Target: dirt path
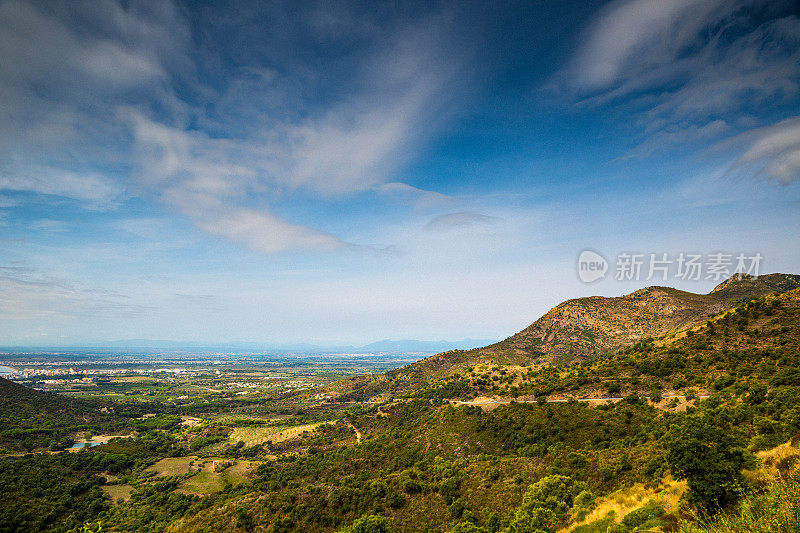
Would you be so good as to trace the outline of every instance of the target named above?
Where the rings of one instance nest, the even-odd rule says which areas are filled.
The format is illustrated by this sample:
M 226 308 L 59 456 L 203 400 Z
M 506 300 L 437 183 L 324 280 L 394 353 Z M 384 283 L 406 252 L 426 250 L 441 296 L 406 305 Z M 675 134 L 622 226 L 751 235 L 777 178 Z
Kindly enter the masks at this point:
M 362 434 L 357 427 L 352 424 L 349 420 L 345 419 L 345 421 L 349 427 L 353 429 L 356 433 L 357 443 L 361 443 L 362 441 Z
M 465 405 L 478 406 L 485 410 L 491 410 L 501 405 L 513 403 L 538 403 L 538 400 L 501 399 L 486 397 L 479 397 L 475 399 L 467 401 L 454 401 L 459 405 Z M 625 399 L 623 397 L 599 397 L 595 398 L 574 398 L 579 402 L 587 402 L 591 404 L 596 404 L 608 401 L 617 402 Z M 662 400 L 670 400 L 676 398 L 683 401 L 684 404 L 687 400 L 685 395 L 663 395 Z M 548 399 L 546 403 L 567 403 L 571 399 Z M 707 395 L 697 395 L 696 399 L 704 399 L 710 397 Z M 643 395 L 642 398 L 649 398 L 649 395 Z

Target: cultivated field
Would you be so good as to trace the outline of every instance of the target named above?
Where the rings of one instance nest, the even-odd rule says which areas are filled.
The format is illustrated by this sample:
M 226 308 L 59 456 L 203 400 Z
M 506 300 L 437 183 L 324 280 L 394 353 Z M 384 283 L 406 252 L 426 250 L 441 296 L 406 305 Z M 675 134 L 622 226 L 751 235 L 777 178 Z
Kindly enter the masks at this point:
M 235 428 L 230 437 L 230 442 L 233 444 L 243 441 L 247 447 L 257 444 L 263 444 L 269 441 L 276 443 L 281 442 L 295 438 L 299 436 L 304 432 L 311 432 L 322 423 L 313 423 L 299 426 L 287 427 L 247 427 Z

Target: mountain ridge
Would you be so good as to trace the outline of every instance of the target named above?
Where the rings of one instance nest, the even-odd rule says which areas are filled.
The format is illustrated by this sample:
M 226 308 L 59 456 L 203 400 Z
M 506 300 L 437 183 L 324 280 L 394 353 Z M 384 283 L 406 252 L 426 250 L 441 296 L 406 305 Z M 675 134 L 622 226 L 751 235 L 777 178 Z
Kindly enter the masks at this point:
M 800 287 L 800 275 L 776 273 L 757 277 L 735 274 L 718 285 L 707 294 L 699 294 L 664 286 L 649 286 L 618 297 L 593 296 L 568 300 L 555 307 L 522 331 L 494 345 L 529 356 L 536 362 L 565 362 L 605 355 L 645 337 L 668 334 L 690 326 L 733 306 L 744 300 L 773 292 L 784 292 Z
M 401 391 L 427 381 L 459 373 L 477 364 L 486 363 L 515 366 L 546 365 L 584 361 L 602 357 L 646 338 L 672 334 L 700 323 L 712 316 L 737 306 L 744 301 L 772 293 L 787 292 L 800 287 L 800 275 L 776 273 L 755 277 L 744 274 L 736 274 L 723 281 L 707 294 L 698 294 L 669 287 L 655 286 L 645 287 L 625 295 L 613 297 L 591 296 L 567 300 L 559 304 L 521 331 L 497 343 L 470 350 L 452 350 L 439 353 L 382 375 L 352 378 L 350 396 L 367 397 L 384 392 Z

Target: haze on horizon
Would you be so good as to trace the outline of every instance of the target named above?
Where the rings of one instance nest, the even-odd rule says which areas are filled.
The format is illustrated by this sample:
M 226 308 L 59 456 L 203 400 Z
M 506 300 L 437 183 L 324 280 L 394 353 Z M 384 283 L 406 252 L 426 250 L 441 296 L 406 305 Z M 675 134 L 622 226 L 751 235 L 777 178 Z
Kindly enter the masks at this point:
M 241 342 L 363 345 L 381 339 L 503 338 L 519 330 L 564 299 L 594 294 L 617 295 L 660 283 L 705 293 L 719 283 L 714 278 L 580 282 L 575 270 L 578 253 L 591 248 L 610 260 L 619 254 L 742 253 L 763 255 L 760 273 L 800 271 L 800 6 L 792 0 L 641 0 L 538 2 L 303 2 L 75 1 L 0 0 L 0 345 L 60 345 L 107 339 L 165 339 L 200 343 Z

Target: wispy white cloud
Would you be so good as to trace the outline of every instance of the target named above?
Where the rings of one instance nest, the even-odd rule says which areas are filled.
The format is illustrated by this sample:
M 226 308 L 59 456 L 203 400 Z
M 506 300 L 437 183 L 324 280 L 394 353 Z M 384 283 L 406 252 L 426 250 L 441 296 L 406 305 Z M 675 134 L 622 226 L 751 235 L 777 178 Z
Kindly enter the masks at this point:
M 773 125 L 755 129 L 730 140 L 728 144 L 737 144 L 744 145 L 745 149 L 728 170 L 729 174 L 747 171 L 783 183 L 787 183 L 800 179 L 800 117 L 794 117 Z
M 702 125 L 667 126 L 663 130 L 655 132 L 633 150 L 620 159 L 627 159 L 648 156 L 659 150 L 664 150 L 695 142 L 702 142 L 719 138 L 726 133 L 731 131 L 731 127 L 726 121 L 718 119 Z
M 82 287 L 63 279 L 51 276 L 32 268 L 3 264 L 0 268 L 0 319 L 17 321 L 38 320 L 72 320 L 102 312 L 121 312 L 127 315 L 135 315 L 145 309 L 141 306 L 131 304 L 126 297 L 116 293 Z
M 218 208 L 204 211 L 199 217 L 195 212 L 191 215 L 200 229 L 210 234 L 226 238 L 234 242 L 242 243 L 252 250 L 265 253 L 273 253 L 296 249 L 307 249 L 329 251 L 354 247 L 329 234 L 307 226 L 292 224 L 263 210 L 258 211 L 244 208 Z
M 455 212 L 441 215 L 436 217 L 426 224 L 426 229 L 437 231 L 444 231 L 456 228 L 479 227 L 490 226 L 496 223 L 503 219 L 496 217 L 473 212 Z
M 266 109 L 254 105 L 244 94 L 223 97 L 225 107 L 239 117 L 251 108 L 260 121 L 260 127 L 231 135 L 212 135 L 149 117 L 138 109 L 121 108 L 117 115 L 129 125 L 134 141 L 136 172 L 141 189 L 158 197 L 188 216 L 200 230 L 244 244 L 251 249 L 267 253 L 296 249 L 334 250 L 351 246 L 324 231 L 283 220 L 272 213 L 268 205 L 283 194 L 299 193 L 315 197 L 342 197 L 374 190 L 381 194 L 407 198 L 412 192 L 418 205 L 442 200 L 444 196 L 390 180 L 409 161 L 444 116 L 447 105 L 442 98 L 462 64 L 457 55 L 447 54 L 435 22 L 426 21 L 420 25 L 399 30 L 397 34 L 383 39 L 374 51 L 367 52 L 356 69 L 353 92 L 319 109 L 308 109 L 295 102 L 299 107 L 266 114 L 275 101 L 290 102 L 291 96 L 282 92 L 293 85 L 274 72 L 248 73 L 249 81 L 268 85 L 272 95 Z M 243 86 L 234 82 L 232 90 L 239 93 Z M 224 118 L 216 126 L 225 132 Z
M 130 122 L 136 143 L 138 170 L 138 181 L 147 193 L 155 195 L 188 217 L 201 231 L 242 244 L 255 251 L 271 253 L 296 249 L 312 249 L 331 250 L 347 246 L 342 241 L 324 232 L 308 227 L 287 222 L 271 214 L 266 207 L 255 209 L 244 207 L 239 204 L 249 196 L 275 190 L 277 185 L 269 179 L 271 160 L 245 141 L 211 139 L 207 135 L 197 132 L 191 133 L 155 122 L 134 111 L 125 109 L 124 113 Z
M 615 0 L 601 10 L 583 35 L 576 54 L 564 69 L 554 77 L 553 86 L 565 90 L 586 107 L 617 105 L 635 118 L 645 139 L 624 157 L 646 157 L 657 151 L 675 147 L 707 144 L 738 133 L 748 126 L 746 118 L 763 115 L 764 106 L 788 101 L 800 92 L 800 23 L 794 2 L 758 0 Z
M 113 206 L 124 192 L 123 187 L 113 182 L 102 175 L 95 173 L 86 173 L 74 172 L 59 168 L 29 165 L 24 168 L 5 170 L 0 167 L 0 191 L 22 191 L 57 196 L 79 200 L 87 207 L 95 209 L 103 209 Z
M 713 20 L 733 12 L 739 3 L 726 0 L 617 0 L 603 8 L 589 28 L 577 53 L 563 75 L 568 77 L 568 83 L 581 92 L 590 92 L 623 86 L 635 79 L 635 86 L 646 82 L 663 81 L 663 75 L 659 75 L 659 70 L 666 68 L 673 70 L 679 55 L 697 40 L 702 30 L 706 29 Z

